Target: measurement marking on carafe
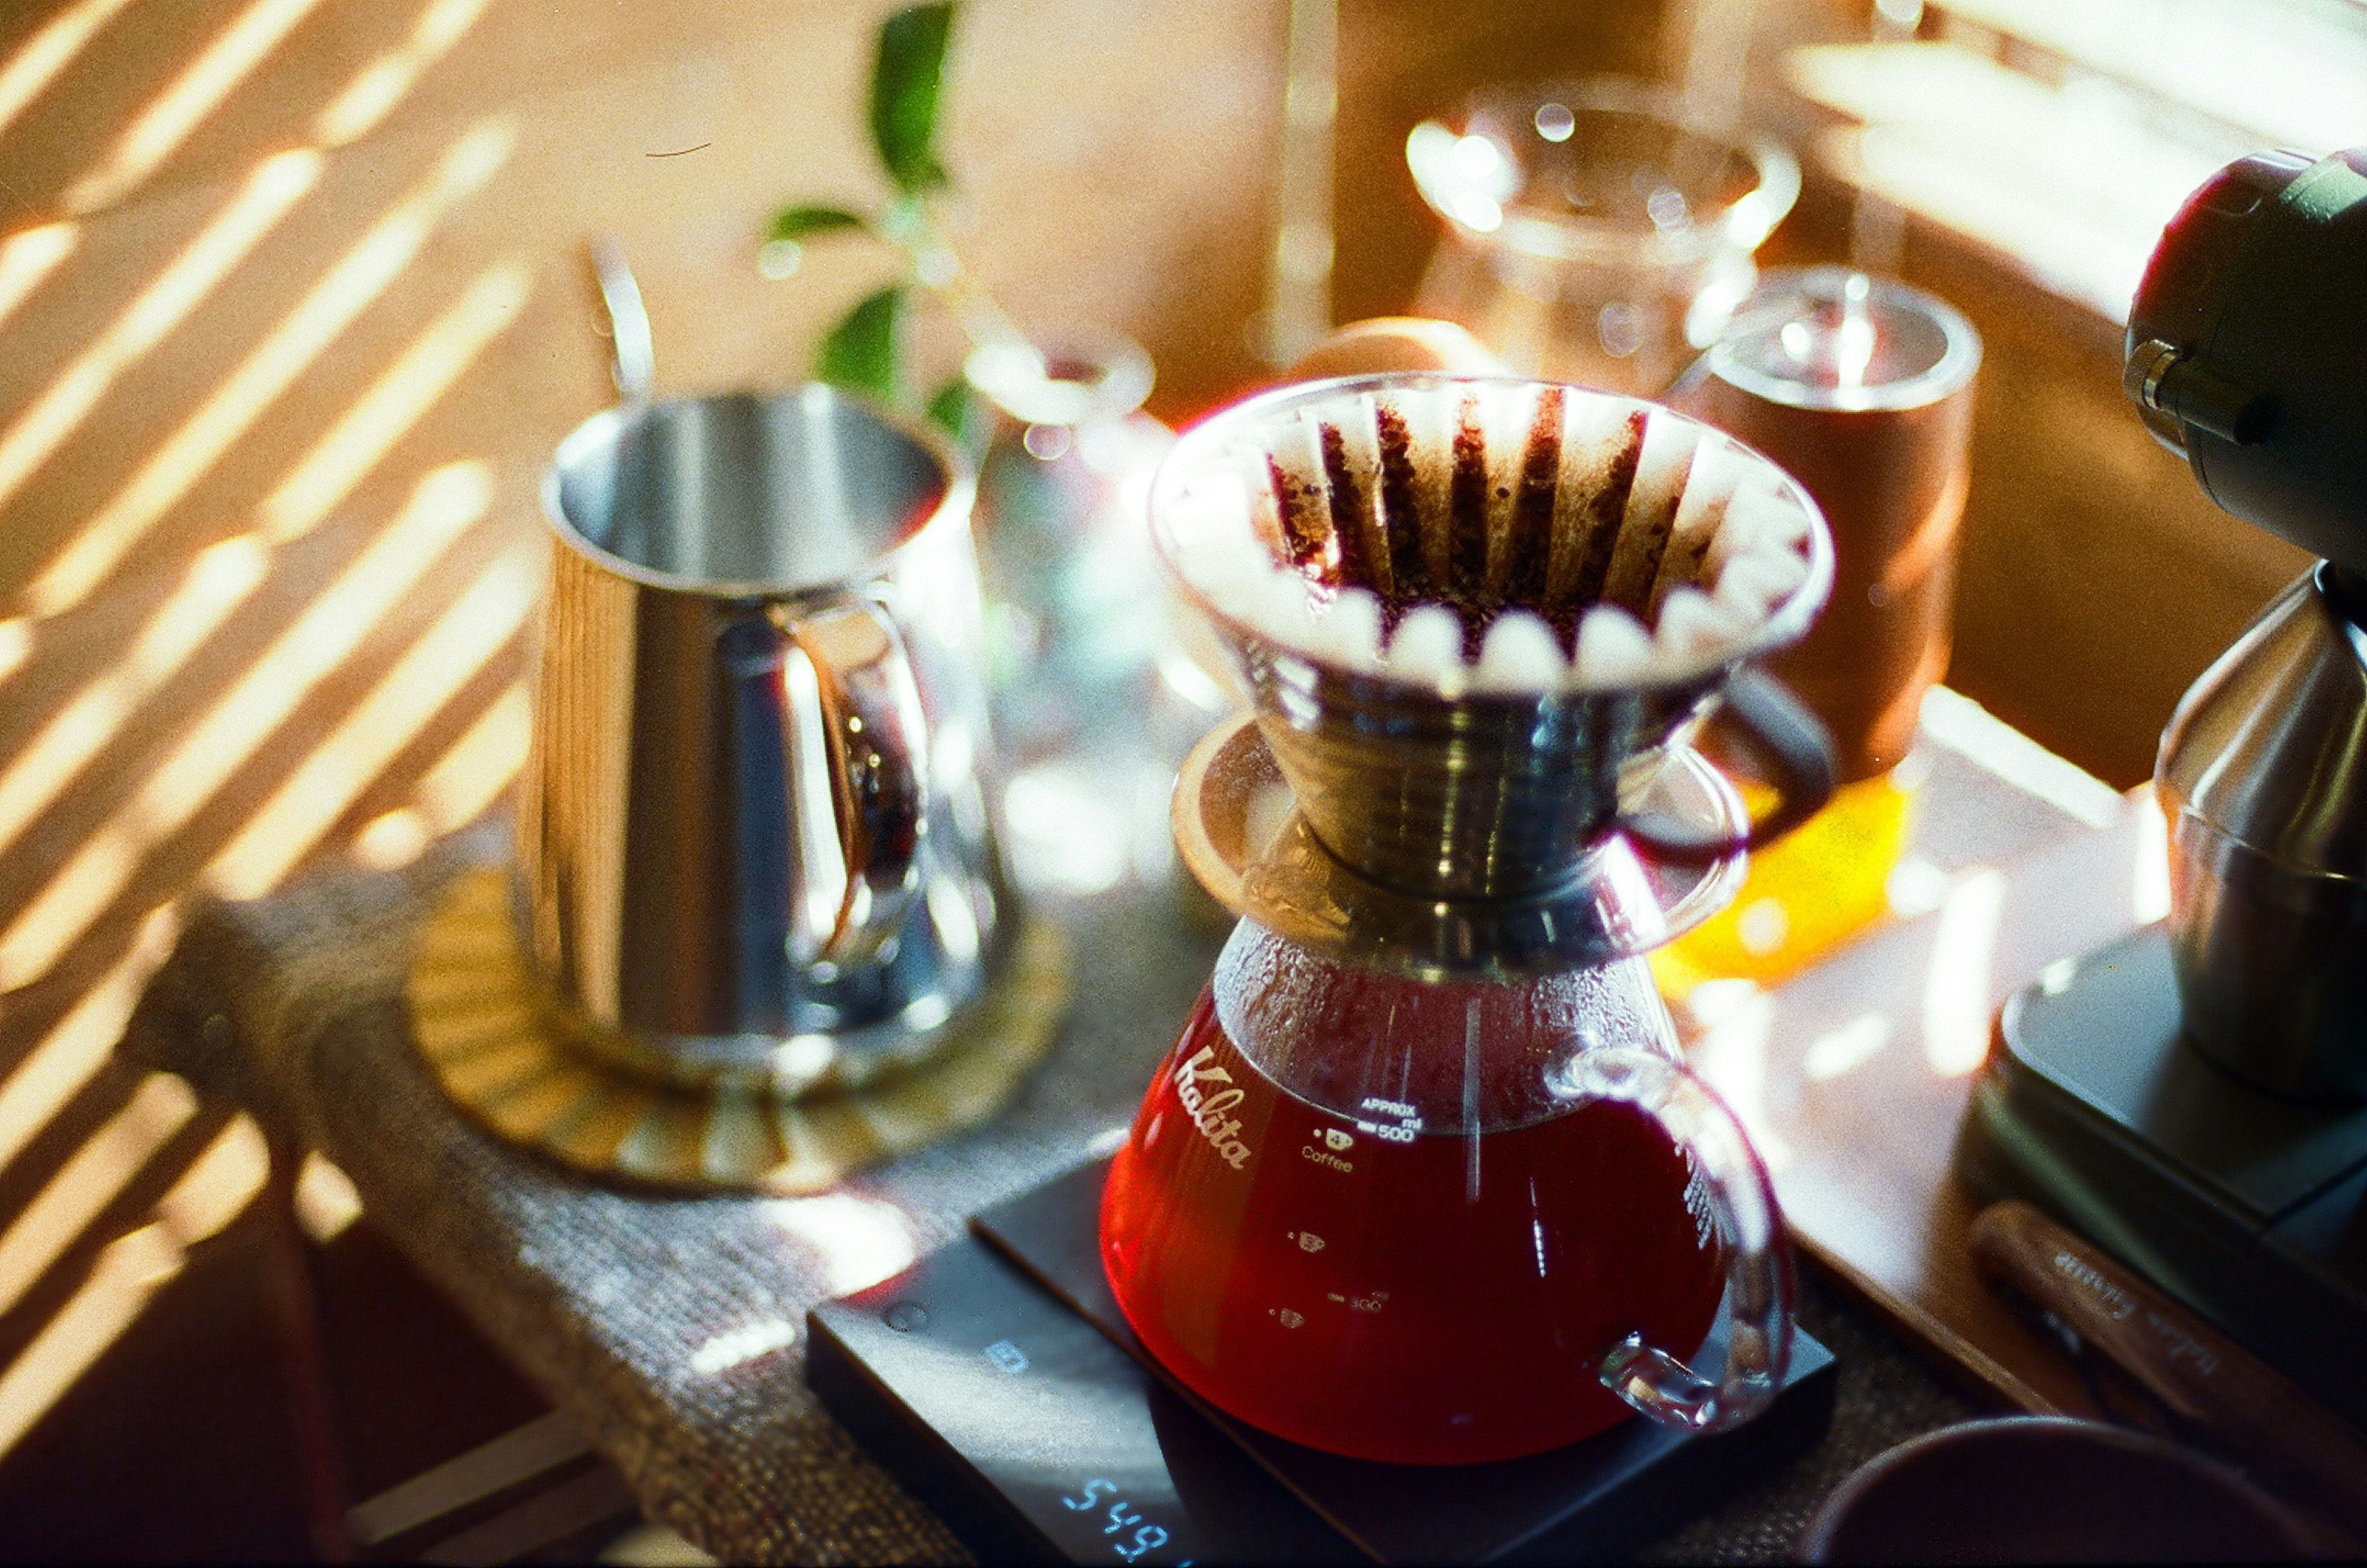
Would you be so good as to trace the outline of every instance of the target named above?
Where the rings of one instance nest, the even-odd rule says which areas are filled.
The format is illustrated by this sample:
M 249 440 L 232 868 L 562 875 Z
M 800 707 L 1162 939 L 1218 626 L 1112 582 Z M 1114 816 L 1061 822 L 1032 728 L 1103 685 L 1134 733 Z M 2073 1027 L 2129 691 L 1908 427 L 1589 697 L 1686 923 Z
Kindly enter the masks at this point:
M 1269 1308 L 1269 1315 L 1276 1317 L 1284 1327 L 1294 1329 L 1303 1325 L 1306 1320 L 1302 1314 L 1291 1308 Z
M 1375 1314 L 1381 1312 L 1388 1299 L 1387 1292 L 1376 1291 L 1352 1298 L 1339 1291 L 1327 1292 L 1326 1299 L 1332 1303 L 1345 1305 L 1354 1312 Z
M 1311 1130 L 1300 1151 L 1301 1157 L 1320 1167 L 1343 1173 L 1352 1173 L 1354 1168 L 1353 1163 L 1342 1156 L 1354 1145 L 1354 1135 L 1344 1129 L 1334 1127 L 1319 1127 Z
M 1321 1250 L 1325 1245 L 1322 1237 L 1311 1232 L 1295 1231 L 1287 1233 L 1286 1238 L 1295 1241 L 1301 1250 L 1311 1254 Z
M 1479 1058 L 1479 1002 L 1476 997 L 1467 1003 L 1465 1040 L 1464 1109 L 1464 1134 L 1467 1151 L 1467 1202 L 1478 1204 L 1481 1186 L 1481 1144 L 1478 1113 Z
M 1343 1173 L 1353 1173 L 1354 1167 L 1353 1162 L 1326 1148 L 1319 1146 L 1316 1142 L 1310 1141 L 1302 1145 L 1300 1155 L 1302 1158 L 1323 1168 Z

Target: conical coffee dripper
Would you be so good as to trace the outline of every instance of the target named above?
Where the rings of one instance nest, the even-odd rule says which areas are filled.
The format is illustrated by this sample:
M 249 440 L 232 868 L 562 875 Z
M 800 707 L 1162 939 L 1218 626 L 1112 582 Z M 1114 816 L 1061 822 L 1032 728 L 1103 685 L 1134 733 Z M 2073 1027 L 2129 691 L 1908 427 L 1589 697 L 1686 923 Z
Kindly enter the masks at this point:
M 1310 913 L 1361 898 L 1353 946 L 1418 973 L 1514 973 L 1568 966 L 1656 945 L 1674 931 L 1637 866 L 1694 867 L 1723 887 L 1740 853 L 1798 825 L 1830 795 L 1832 754 L 1816 718 L 1750 662 L 1803 636 L 1830 587 L 1830 547 L 1816 504 L 1788 475 L 1727 436 L 1664 409 L 1609 394 L 1510 378 L 1394 375 L 1296 386 L 1252 400 L 1185 435 L 1156 480 L 1151 513 L 1159 550 L 1235 661 L 1298 816 L 1242 879 L 1251 911 L 1304 935 Z M 1777 794 L 1773 809 L 1746 827 L 1721 782 L 1686 750 L 1695 730 L 1718 713 Z M 1179 829 L 1191 847 L 1197 801 L 1179 794 Z
M 1178 840 L 1214 894 L 1243 915 L 1113 1161 L 1102 1203 L 1102 1260 L 1115 1297 L 1150 1356 L 1204 1400 L 1252 1426 L 1330 1452 L 1393 1463 L 1483 1463 L 1580 1441 L 1636 1412 L 1692 1432 L 1727 1427 L 1764 1409 L 1784 1378 L 1791 1339 L 1791 1274 L 1772 1186 L 1739 1122 L 1684 1064 L 1641 952 L 1723 900 L 1746 848 L 1812 811 L 1830 789 L 1831 757 L 1818 727 L 1746 661 L 1804 630 L 1829 581 L 1829 555 L 1812 502 L 1765 460 L 1682 417 L 1620 398 L 1528 381 L 1403 376 L 1317 383 L 1250 401 L 1187 434 L 1153 485 L 1154 536 L 1251 686 L 1256 716 L 1206 741 L 1178 783 Z M 1685 742 L 1721 706 L 1777 788 L 1777 807 L 1759 824 Z

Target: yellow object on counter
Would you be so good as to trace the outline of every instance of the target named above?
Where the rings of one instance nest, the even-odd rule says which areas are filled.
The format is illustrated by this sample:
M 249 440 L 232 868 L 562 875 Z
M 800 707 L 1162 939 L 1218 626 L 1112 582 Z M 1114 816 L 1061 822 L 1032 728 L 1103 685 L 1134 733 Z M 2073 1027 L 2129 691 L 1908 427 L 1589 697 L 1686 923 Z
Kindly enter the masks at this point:
M 1765 987 L 1779 984 L 1843 944 L 1890 912 L 1889 877 L 1903 857 L 1909 837 L 1913 807 L 1924 766 L 1913 756 L 1888 773 L 1841 788 L 1821 813 L 1769 849 L 1753 852 L 1746 877 L 1731 904 L 1710 919 L 1648 956 L 1663 996 L 1680 1001 L 1707 980 L 1748 979 Z M 1744 784 L 1745 797 L 1761 793 L 1760 786 Z

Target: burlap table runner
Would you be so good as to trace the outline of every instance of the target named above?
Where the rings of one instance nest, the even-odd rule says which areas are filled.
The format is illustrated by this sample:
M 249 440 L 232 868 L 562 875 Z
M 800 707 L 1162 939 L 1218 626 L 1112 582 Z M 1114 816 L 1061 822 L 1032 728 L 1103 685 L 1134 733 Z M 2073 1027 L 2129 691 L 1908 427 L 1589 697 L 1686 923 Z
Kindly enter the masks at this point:
M 124 1049 L 258 1113 L 348 1172 L 373 1219 L 618 1465 L 652 1515 L 725 1561 L 836 1562 L 960 1561 L 959 1544 L 821 1410 L 803 1381 L 803 1313 L 814 1303 L 878 1276 L 956 1235 L 968 1215 L 1082 1159 L 1093 1138 L 1125 1121 L 1212 962 L 1219 934 L 1162 885 L 1134 885 L 1047 908 L 1071 932 L 1078 982 L 1075 1009 L 1050 1058 L 989 1127 L 905 1156 L 820 1198 L 669 1197 L 605 1187 L 497 1141 L 453 1111 L 415 1055 L 401 993 L 412 931 L 436 886 L 501 852 L 499 837 L 479 833 L 404 874 L 327 879 L 261 903 L 201 908 L 139 1008 Z M 1784 1560 L 1803 1520 L 1848 1471 L 1890 1444 L 1972 1413 L 1924 1364 L 1811 1280 L 1804 1282 L 1803 1322 L 1840 1356 L 1840 1397 L 1831 1437 L 1814 1453 L 1659 1540 L 1649 1558 L 1733 1562 Z M 1945 760 L 1926 797 L 1937 829 L 1948 821 Z

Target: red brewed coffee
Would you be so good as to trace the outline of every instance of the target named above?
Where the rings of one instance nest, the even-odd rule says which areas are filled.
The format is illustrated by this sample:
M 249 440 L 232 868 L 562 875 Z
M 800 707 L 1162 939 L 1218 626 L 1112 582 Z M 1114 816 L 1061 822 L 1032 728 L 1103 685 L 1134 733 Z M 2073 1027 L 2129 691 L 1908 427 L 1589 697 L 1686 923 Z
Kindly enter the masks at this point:
M 1724 1288 L 1720 1250 L 1685 1157 L 1656 1122 L 1631 1105 L 1599 1099 L 1523 1125 L 1471 1135 L 1420 1128 L 1412 1100 L 1365 1095 L 1353 1116 L 1326 1111 L 1283 1089 L 1234 1047 L 1206 993 L 1150 1091 L 1108 1179 L 1102 1228 L 1105 1270 L 1130 1323 L 1156 1359 L 1206 1400 L 1260 1428 L 1312 1447 L 1364 1459 L 1432 1464 L 1498 1460 L 1552 1449 L 1603 1430 L 1632 1413 L 1598 1378 L 1603 1354 L 1631 1332 L 1687 1356 L 1703 1343 Z M 1405 1056 L 1462 1066 L 1471 1047 L 1457 1007 L 1390 1010 Z M 1415 990 L 1376 975 L 1373 988 Z

